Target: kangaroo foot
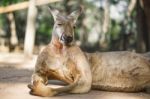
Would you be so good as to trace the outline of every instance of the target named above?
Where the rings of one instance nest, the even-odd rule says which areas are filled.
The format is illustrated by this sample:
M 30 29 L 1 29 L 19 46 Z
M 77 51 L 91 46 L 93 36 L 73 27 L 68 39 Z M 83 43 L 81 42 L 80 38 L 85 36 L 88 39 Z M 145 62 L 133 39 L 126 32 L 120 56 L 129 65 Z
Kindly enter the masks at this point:
M 28 88 L 31 89 L 30 94 L 38 96 L 46 97 L 49 96 L 54 96 L 56 93 L 52 88 L 48 87 L 41 82 L 37 81 L 34 81 L 32 86 L 32 84 L 30 84 L 29 83 Z

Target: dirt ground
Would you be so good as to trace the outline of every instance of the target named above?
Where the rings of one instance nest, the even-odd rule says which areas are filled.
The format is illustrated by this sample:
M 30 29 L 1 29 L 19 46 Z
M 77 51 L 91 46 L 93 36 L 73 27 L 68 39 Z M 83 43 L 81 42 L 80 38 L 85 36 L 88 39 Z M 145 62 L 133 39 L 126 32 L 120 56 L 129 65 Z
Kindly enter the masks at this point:
M 36 55 L 33 59 L 27 60 L 21 55 L 6 55 L 0 54 L 0 99 L 41 99 L 41 97 L 29 95 L 29 88 L 28 90 L 27 85 L 30 81 L 31 74 L 32 74 L 36 58 Z M 112 92 L 101 91 L 93 90 L 88 93 L 84 94 L 63 94 L 53 97 L 45 97 L 45 99 L 150 99 L 150 94 L 144 93 L 145 92 L 131 93 Z M 53 83 L 55 83 L 54 81 Z

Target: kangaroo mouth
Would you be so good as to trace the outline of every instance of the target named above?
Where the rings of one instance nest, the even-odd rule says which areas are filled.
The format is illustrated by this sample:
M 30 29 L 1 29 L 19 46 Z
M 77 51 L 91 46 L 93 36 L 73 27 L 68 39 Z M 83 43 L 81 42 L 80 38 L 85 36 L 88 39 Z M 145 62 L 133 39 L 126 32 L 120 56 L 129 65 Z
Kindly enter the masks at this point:
M 72 42 L 68 42 L 64 40 L 59 39 L 61 40 L 60 41 L 63 45 L 68 46 L 72 45 Z
M 73 37 L 62 34 L 60 38 L 61 43 L 67 46 L 71 45 L 72 41 L 73 41 Z

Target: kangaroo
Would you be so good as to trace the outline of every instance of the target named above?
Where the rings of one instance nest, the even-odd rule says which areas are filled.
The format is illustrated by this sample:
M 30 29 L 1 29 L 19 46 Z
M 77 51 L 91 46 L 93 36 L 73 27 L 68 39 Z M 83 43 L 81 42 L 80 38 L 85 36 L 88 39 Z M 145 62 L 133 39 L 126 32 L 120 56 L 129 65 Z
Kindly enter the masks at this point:
M 54 25 L 52 33 L 52 37 L 51 41 L 39 55 L 36 63 L 34 72 L 32 75 L 31 84 L 27 85 L 31 89 L 30 94 L 40 96 L 54 96 L 58 94 L 66 92 L 67 93 L 86 93 L 93 89 L 103 90 L 110 91 L 135 92 L 140 91 L 144 89 L 150 85 L 150 63 L 148 58 L 136 53 L 132 52 L 125 51 L 121 52 L 107 52 L 99 53 L 101 52 L 91 53 L 87 53 L 82 51 L 75 43 L 74 32 L 74 28 L 77 20 L 82 11 L 82 8 L 73 12 L 67 16 L 62 14 L 56 9 L 50 8 L 50 11 L 54 19 Z M 51 79 L 59 80 L 67 83 L 68 85 L 58 88 L 52 88 L 47 86 L 49 80 L 53 80 Z

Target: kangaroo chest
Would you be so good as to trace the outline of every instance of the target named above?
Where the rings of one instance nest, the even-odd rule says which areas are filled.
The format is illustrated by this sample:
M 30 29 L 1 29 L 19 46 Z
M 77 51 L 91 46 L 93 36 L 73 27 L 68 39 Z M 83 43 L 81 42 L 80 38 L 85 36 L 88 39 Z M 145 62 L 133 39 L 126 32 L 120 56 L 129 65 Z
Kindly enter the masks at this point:
M 47 58 L 46 62 L 48 69 L 49 74 L 50 72 L 50 76 L 52 76 L 56 79 L 62 80 L 66 82 L 72 82 L 74 80 L 76 72 L 76 65 L 75 61 L 72 56 L 68 53 L 63 53 L 65 54 L 52 55 Z
M 63 55 L 59 54 L 61 55 L 56 55 L 48 57 L 47 61 L 48 67 L 49 68 L 54 70 L 59 69 L 67 69 L 68 65 L 67 67 L 68 63 L 72 62 L 73 64 L 74 62 L 74 61 L 70 55 L 68 54 Z

